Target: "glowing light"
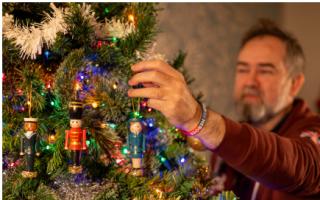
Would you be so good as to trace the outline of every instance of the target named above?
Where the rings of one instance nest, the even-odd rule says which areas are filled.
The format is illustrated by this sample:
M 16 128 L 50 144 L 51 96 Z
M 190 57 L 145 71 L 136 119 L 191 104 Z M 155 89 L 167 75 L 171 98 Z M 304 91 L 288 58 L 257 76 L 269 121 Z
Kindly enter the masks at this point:
M 146 107 L 147 106 L 147 102 L 145 101 L 142 102 L 142 107 Z
M 81 87 L 79 83 L 76 83 L 75 86 L 75 90 L 80 90 L 81 88 Z
M 184 157 L 183 156 L 180 160 L 181 163 L 184 163 L 186 161 Z
M 134 117 L 139 117 L 140 115 L 140 113 L 139 112 L 135 112 L 133 113 Z
M 31 105 L 31 102 L 29 101 L 27 101 L 27 105 Z
M 98 103 L 97 102 L 93 102 L 92 105 L 93 108 L 97 108 L 98 107 Z
M 165 157 L 161 157 L 160 160 L 162 163 L 166 161 L 166 158 Z
M 116 37 L 112 37 L 112 42 L 116 43 L 118 40 Z
M 48 59 L 49 55 L 50 57 L 50 53 L 47 49 L 44 53 L 47 59 Z
M 91 140 L 86 140 L 86 145 L 89 146 L 91 142 L 89 141 Z
M 50 103 L 53 107 L 55 105 L 54 101 L 51 101 Z
M 128 20 L 134 23 L 135 19 L 134 20 L 134 15 L 133 14 L 129 14 L 128 16 Z
M 123 147 L 122 150 L 122 154 L 128 154 L 129 150 L 128 152 L 128 147 Z
M 113 89 L 117 89 L 117 87 L 118 87 L 116 83 L 113 84 Z
M 2 74 L 2 81 L 5 81 L 6 80 L 6 76 L 3 72 Z
M 112 129 L 116 129 L 117 125 L 113 123 L 108 123 L 108 126 Z
M 153 123 L 149 123 L 148 125 L 149 127 L 153 127 L 155 125 Z
M 148 112 L 151 112 L 152 110 L 152 108 L 148 108 Z
M 108 8 L 105 8 L 104 11 L 107 15 L 109 12 L 110 12 Z
M 80 77 L 83 81 L 84 77 L 82 74 Z
M 49 144 L 48 146 L 47 144 L 46 149 L 49 150 L 50 148 Z

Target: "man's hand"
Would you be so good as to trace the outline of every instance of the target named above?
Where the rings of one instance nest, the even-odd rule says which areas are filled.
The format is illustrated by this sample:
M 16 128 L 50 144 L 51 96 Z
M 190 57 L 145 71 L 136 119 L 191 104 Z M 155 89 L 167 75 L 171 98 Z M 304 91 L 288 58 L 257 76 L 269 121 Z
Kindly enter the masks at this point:
M 129 81 L 129 85 L 134 86 L 134 85 L 143 84 L 145 88 L 133 89 L 128 90 L 128 97 L 139 97 L 148 98 L 147 106 L 162 112 L 172 125 L 173 125 L 181 129 L 189 131 L 197 126 L 201 117 L 201 107 L 192 95 L 182 74 L 166 63 L 159 60 L 154 60 L 152 61 L 143 61 L 132 66 L 132 71 L 135 73 Z

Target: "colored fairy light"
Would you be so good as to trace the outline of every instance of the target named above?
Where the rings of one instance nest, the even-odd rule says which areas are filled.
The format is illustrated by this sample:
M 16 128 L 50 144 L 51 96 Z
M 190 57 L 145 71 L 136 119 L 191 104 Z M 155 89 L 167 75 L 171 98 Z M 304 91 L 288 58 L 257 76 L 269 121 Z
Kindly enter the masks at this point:
M 104 10 L 105 14 L 108 14 L 110 12 L 108 8 L 106 7 Z
M 184 157 L 183 156 L 180 160 L 180 164 L 181 162 L 182 164 L 186 161 Z
M 133 113 L 134 117 L 139 117 L 140 115 L 140 113 L 136 111 L 136 112 Z
M 160 160 L 162 163 L 166 161 L 166 158 L 161 156 Z
M 121 148 L 123 149 L 121 150 L 122 154 L 128 154 L 129 150 L 128 152 L 128 147 L 125 146 Z
M 82 74 L 80 77 L 83 81 L 84 77 Z
M 118 87 L 116 83 L 113 84 L 113 89 L 117 89 L 117 87 Z
M 50 148 L 49 144 L 48 146 L 47 144 L 46 149 L 49 150 Z
M 54 101 L 51 101 L 50 103 L 53 107 L 55 105 Z
M 50 54 L 50 53 L 47 49 L 44 53 L 47 59 L 49 58 Z
M 80 88 L 81 88 L 79 83 L 76 83 L 75 86 L 75 90 L 80 90 Z
M 89 141 L 91 140 L 86 140 L 86 145 L 89 146 L 91 142 Z
M 31 105 L 31 102 L 29 101 L 27 101 L 27 105 Z
M 148 108 L 148 112 L 151 112 L 152 110 L 152 108 Z
M 100 48 L 102 47 L 102 41 L 99 40 L 97 43 L 97 47 Z
M 98 107 L 98 103 L 97 102 L 93 102 L 92 105 L 93 108 L 97 108 Z
M 116 43 L 118 41 L 117 37 L 112 37 L 112 42 Z
M 6 80 L 6 76 L 3 72 L 2 74 L 2 81 L 5 81 Z
M 136 21 L 134 19 L 134 15 L 133 14 L 129 14 L 128 16 L 128 20 L 131 22 L 132 22 Z
M 108 123 L 108 126 L 112 129 L 116 129 L 117 125 L 113 123 Z
M 145 101 L 144 101 L 141 103 L 142 107 L 146 107 L 147 106 L 147 102 Z

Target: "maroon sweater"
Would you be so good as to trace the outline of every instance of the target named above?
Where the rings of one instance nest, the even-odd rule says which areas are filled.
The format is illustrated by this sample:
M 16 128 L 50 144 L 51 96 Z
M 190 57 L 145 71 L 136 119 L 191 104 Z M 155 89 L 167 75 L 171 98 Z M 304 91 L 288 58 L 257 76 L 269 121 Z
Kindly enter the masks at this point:
M 320 117 L 311 112 L 304 101 L 299 99 L 294 101 L 292 110 L 272 132 L 267 132 L 253 127 L 246 123 L 238 123 L 225 118 L 226 128 L 226 133 L 220 145 L 214 150 L 213 165 L 217 155 L 224 160 L 220 166 L 219 173 L 227 176 L 224 190 L 233 190 L 241 200 L 250 200 L 252 195 L 254 184 L 256 181 L 260 183 L 255 200 L 287 200 L 316 199 L 320 200 L 320 146 L 319 142 L 320 124 Z M 312 137 L 303 137 L 309 135 Z

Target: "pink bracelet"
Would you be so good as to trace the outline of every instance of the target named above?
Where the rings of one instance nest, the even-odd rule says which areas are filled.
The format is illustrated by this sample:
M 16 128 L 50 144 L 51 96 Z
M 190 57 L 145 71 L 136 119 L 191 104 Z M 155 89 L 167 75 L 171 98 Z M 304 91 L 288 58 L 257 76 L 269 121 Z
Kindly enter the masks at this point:
M 194 136 L 198 134 L 203 128 L 206 121 L 207 113 L 207 109 L 205 105 L 206 104 L 201 103 L 202 107 L 202 113 L 201 118 L 199 124 L 195 128 L 190 131 L 187 131 L 181 130 L 182 133 L 187 136 Z

